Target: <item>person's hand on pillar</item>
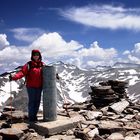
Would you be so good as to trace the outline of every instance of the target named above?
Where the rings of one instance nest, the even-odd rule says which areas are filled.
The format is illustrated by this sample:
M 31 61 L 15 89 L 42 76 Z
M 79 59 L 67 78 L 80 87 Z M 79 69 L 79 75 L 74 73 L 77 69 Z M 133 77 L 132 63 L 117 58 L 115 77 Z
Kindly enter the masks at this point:
M 12 81 L 12 75 L 10 73 L 9 77 L 9 81 Z

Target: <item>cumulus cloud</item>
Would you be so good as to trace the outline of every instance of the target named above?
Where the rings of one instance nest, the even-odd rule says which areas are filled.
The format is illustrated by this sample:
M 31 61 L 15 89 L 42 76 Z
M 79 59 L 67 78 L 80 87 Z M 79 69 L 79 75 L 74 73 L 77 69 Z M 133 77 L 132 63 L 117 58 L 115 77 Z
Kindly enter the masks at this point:
M 90 48 L 84 48 L 78 51 L 79 53 L 79 55 L 90 57 L 90 56 L 94 58 L 102 60 L 101 59 L 103 60 L 106 59 L 114 58 L 113 57 L 117 56 L 117 52 L 114 48 L 110 48 L 106 49 L 99 47 L 98 42 L 97 41 L 93 42 L 90 46 Z
M 20 61 L 26 58 L 26 55 L 28 51 L 27 50 L 29 49 L 25 50 L 27 48 L 22 48 L 14 46 L 8 46 L 6 47 L 2 50 L 0 52 L 0 61 L 11 62 L 16 61 Z
M 131 53 L 130 52 L 129 50 L 125 50 L 123 53 L 123 55 L 127 55 Z
M 99 61 L 89 60 L 91 61 L 87 61 L 87 63 L 89 67 L 98 66 L 98 65 L 101 66 L 105 66 L 106 65 L 105 61 Z M 110 64 L 111 64 L 111 63 L 110 62 Z M 107 63 L 107 65 L 108 65 L 108 64 Z
M 91 6 L 79 7 L 81 8 L 74 7 L 69 9 L 63 10 L 60 12 L 62 16 L 69 20 L 88 26 L 100 28 L 118 29 L 120 28 L 125 29 L 140 30 L 140 8 L 132 9 L 124 8 L 120 6 L 117 7 L 109 5 L 95 6 L 94 4 L 93 6 L 89 5 Z
M 39 49 L 42 53 L 42 55 L 44 59 L 44 61 L 46 61 L 53 60 L 51 61 L 62 59 L 67 57 L 67 59 L 70 58 L 73 53 L 75 53 L 76 50 L 81 48 L 84 46 L 82 45 L 76 41 L 72 40 L 70 42 L 66 42 L 58 33 L 54 32 L 55 33 L 45 33 L 40 36 L 28 46 L 21 47 L 19 46 L 10 46 L 10 45 L 6 47 L 2 50 L 0 52 L 0 71 L 4 68 L 9 67 L 10 70 L 11 66 L 13 68 L 19 64 L 19 65 L 23 65 L 25 62 L 30 60 L 30 54 L 32 49 Z M 6 62 L 6 66 L 5 64 Z
M 133 53 L 140 55 L 140 43 L 136 43 L 134 46 L 134 50 L 132 50 L 132 54 Z
M 82 45 L 76 41 L 72 40 L 70 42 L 66 42 L 62 37 L 61 35 L 56 32 L 52 32 L 54 33 L 50 33 L 46 34 L 46 33 L 41 36 L 29 46 L 32 48 L 39 48 L 43 51 L 41 52 L 48 57 L 58 57 L 64 55 L 62 56 L 66 55 L 65 56 L 69 55 L 78 49 L 83 48 L 83 45 Z
M 18 40 L 27 42 L 31 42 L 35 40 L 43 33 L 44 33 L 44 31 L 38 28 L 16 28 L 9 30 L 14 33 L 14 37 Z
M 128 57 L 130 61 L 135 63 L 140 64 L 140 58 L 137 57 L 130 54 L 129 53 Z
M 92 67 L 92 68 L 97 66 L 98 65 L 111 65 L 117 61 L 118 52 L 117 51 L 115 48 L 109 48 L 105 49 L 99 46 L 98 42 L 96 41 L 92 43 L 89 48 L 83 48 L 77 51 L 78 57 L 79 55 L 82 62 L 80 66 L 79 67 L 89 68 Z
M 0 50 L 4 48 L 4 47 L 9 45 L 10 44 L 7 40 L 7 38 L 6 34 L 0 34 Z
M 18 66 L 23 64 L 30 60 L 30 54 L 32 49 L 38 49 L 42 52 L 43 60 L 46 64 L 51 62 L 62 61 L 68 63 L 74 64 L 79 67 L 84 68 L 93 67 L 99 64 L 111 64 L 113 60 L 117 56 L 117 52 L 118 51 L 113 48 L 109 48 L 103 49 L 103 48 L 99 46 L 97 41 L 93 42 L 89 47 L 90 48 L 85 48 L 83 45 L 78 42 L 74 40 L 68 41 L 70 42 L 65 41 L 63 37 L 58 33 L 56 32 L 52 32 L 54 33 L 45 33 L 40 36 L 28 46 L 21 47 L 19 46 L 6 46 L 4 49 L 0 50 L 0 71 L 2 71 L 2 69 L 7 70 L 13 69 Z
M 125 55 L 125 60 L 129 61 L 127 62 L 137 63 L 135 64 L 140 64 L 140 43 L 136 43 L 135 45 L 134 43 L 134 48 L 131 50 L 127 50 L 122 53 Z

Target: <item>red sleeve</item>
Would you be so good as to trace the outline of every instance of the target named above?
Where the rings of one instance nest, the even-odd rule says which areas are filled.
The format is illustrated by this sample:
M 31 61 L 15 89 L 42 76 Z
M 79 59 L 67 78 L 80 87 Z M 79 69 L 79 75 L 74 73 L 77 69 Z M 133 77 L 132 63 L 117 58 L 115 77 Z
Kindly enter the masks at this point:
M 46 65 L 43 61 L 42 64 L 43 66 L 47 66 Z
M 12 76 L 12 80 L 17 80 L 22 78 L 22 77 L 26 76 L 26 75 L 28 71 L 28 64 L 25 64 L 21 69 L 21 70 L 14 75 Z

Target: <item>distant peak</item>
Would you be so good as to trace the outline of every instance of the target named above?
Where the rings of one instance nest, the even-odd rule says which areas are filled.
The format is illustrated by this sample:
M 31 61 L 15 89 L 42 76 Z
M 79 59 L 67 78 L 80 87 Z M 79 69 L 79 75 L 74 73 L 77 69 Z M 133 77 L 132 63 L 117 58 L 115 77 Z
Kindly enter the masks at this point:
M 54 64 L 65 64 L 65 63 L 61 61 L 58 61 Z
M 121 62 L 116 62 L 113 66 L 113 68 L 130 68 L 128 67 L 132 68 L 135 67 L 133 68 L 140 67 L 140 64 L 133 63 Z

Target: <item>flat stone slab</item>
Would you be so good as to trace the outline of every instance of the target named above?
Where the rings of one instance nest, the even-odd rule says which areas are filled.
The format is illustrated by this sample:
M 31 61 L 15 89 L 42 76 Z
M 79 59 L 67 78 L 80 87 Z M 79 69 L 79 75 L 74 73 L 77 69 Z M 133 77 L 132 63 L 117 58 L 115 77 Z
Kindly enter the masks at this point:
M 27 131 L 28 129 L 28 124 L 24 123 L 14 123 L 16 124 L 12 124 L 11 128 L 16 129 L 23 131 Z
M 20 139 L 23 135 L 23 131 L 17 129 L 9 128 L 5 128 L 0 130 L 0 135 L 4 137 L 2 138 L 5 140 L 9 140 L 7 139 L 12 140 L 16 140 Z
M 61 132 L 66 131 L 70 129 L 75 128 L 82 119 L 82 117 L 81 119 L 79 115 L 77 118 L 77 116 L 72 118 L 68 118 L 68 117 L 61 116 L 61 118 L 59 117 L 56 119 L 58 120 L 46 122 L 39 122 L 30 124 L 31 127 L 36 130 L 37 133 L 44 136 L 48 136 L 60 133 Z
M 129 102 L 127 100 L 123 100 L 121 101 L 120 101 L 116 103 L 115 103 L 109 107 L 114 111 L 114 112 L 118 114 L 122 113 L 125 108 L 129 106 Z

